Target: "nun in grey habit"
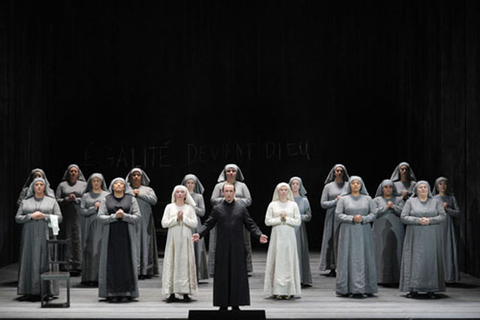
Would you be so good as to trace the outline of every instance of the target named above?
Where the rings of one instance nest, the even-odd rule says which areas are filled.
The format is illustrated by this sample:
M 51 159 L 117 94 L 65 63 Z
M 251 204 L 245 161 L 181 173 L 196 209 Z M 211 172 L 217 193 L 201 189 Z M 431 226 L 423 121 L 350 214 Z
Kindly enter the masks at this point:
M 25 198 L 28 192 L 30 186 L 32 182 L 35 178 L 43 178 L 45 181 L 46 185 L 49 190 L 48 193 L 50 194 L 54 194 L 54 191 L 50 188 L 50 184 L 48 180 L 44 171 L 45 170 L 43 170 L 39 168 L 34 168 L 31 172 L 23 186 L 18 198 L 17 203 L 17 205 L 21 205 L 20 204 Z
M 346 296 L 353 294 L 354 296 L 363 295 L 371 296 L 378 292 L 377 283 L 377 274 L 375 262 L 375 256 L 372 227 L 370 223 L 375 220 L 375 214 L 372 200 L 367 191 L 363 181 L 359 176 L 351 176 L 349 179 L 346 192 L 338 202 L 335 213 L 340 225 L 339 231 L 337 263 L 336 290 L 337 295 Z
M 319 267 L 320 271 L 325 271 L 330 270 L 329 276 L 335 276 L 337 247 L 338 229 L 339 225 L 335 218 L 335 209 L 342 194 L 345 193 L 349 176 L 346 167 L 341 164 L 336 164 L 331 169 L 325 181 L 325 185 L 321 197 L 321 207 L 326 210 L 324 224 L 323 234 L 320 257 L 320 263 Z
M 40 277 L 41 273 L 49 270 L 47 239 L 52 238 L 52 230 L 49 225 L 53 227 L 52 223 L 57 226 L 62 220 L 62 215 L 59 206 L 51 189 L 47 188 L 47 183 L 45 179 L 39 178 L 35 178 L 29 186 L 25 199 L 21 202 L 15 218 L 15 221 L 23 226 L 22 230 L 17 293 L 28 300 L 35 298 L 39 298 L 41 292 Z M 50 287 L 50 294 L 56 294 L 55 290 Z M 40 186 L 43 185 L 43 191 Z
M 302 223 L 299 227 L 295 227 L 295 231 L 297 243 L 297 250 L 299 262 L 300 276 L 301 285 L 309 287 L 313 284 L 310 266 L 309 251 L 307 232 L 305 223 L 311 221 L 312 215 L 310 205 L 306 195 L 307 193 L 302 180 L 300 177 L 292 177 L 289 181 L 289 185 L 293 193 L 294 199 L 298 206 Z
M 418 181 L 413 190 L 413 196 L 407 200 L 401 214 L 402 223 L 407 224 L 403 249 L 400 278 L 400 292 L 409 292 L 406 298 L 416 298 L 419 292 L 426 292 L 429 298 L 435 298 L 435 292 L 445 292 L 445 286 L 443 264 L 443 253 L 438 229 L 447 216 L 441 203 L 432 197 L 428 181 Z
M 61 209 L 63 216 L 63 221 L 59 236 L 60 239 L 68 239 L 71 256 L 70 261 L 70 270 L 77 272 L 81 271 L 82 261 L 82 235 L 84 228 L 82 227 L 84 220 L 79 213 L 81 198 L 86 187 L 86 181 L 84 176 L 77 164 L 70 164 L 62 177 L 62 182 L 57 186 L 56 193 L 56 197 Z
M 235 197 L 238 202 L 244 205 L 248 208 L 252 203 L 252 200 L 250 192 L 247 186 L 244 182 L 244 177 L 240 168 L 234 164 L 227 164 L 219 175 L 217 182 L 212 193 L 210 201 L 212 206 L 216 205 L 223 202 L 224 198 L 222 194 L 222 187 L 227 181 L 235 186 Z M 210 231 L 208 265 L 209 274 L 213 276 L 214 272 L 216 241 L 217 232 L 215 227 Z M 251 237 L 249 231 L 244 228 L 245 237 L 244 237 L 247 254 L 246 258 L 247 266 L 247 270 L 250 274 L 253 271 Z
M 445 281 L 448 283 L 460 282 L 460 273 L 458 263 L 457 243 L 458 243 L 455 230 L 455 220 L 460 218 L 461 212 L 451 187 L 447 178 L 443 177 L 439 177 L 435 182 L 435 185 L 432 193 L 433 197 L 441 203 L 446 212 L 446 217 L 445 222 L 441 223 L 439 227 L 441 246 L 443 250 L 444 262 Z
M 137 256 L 136 235 L 136 225 L 141 223 L 141 216 L 138 204 L 131 189 L 123 178 L 116 178 L 112 180 L 109 188 L 110 194 L 105 197 L 102 201 L 98 213 L 98 219 L 104 225 L 100 260 L 99 277 L 99 297 L 106 298 L 110 302 L 121 302 L 139 297 L 138 284 Z
M 404 202 L 402 197 L 398 196 L 394 183 L 390 179 L 385 179 L 378 187 L 373 202 L 376 218 L 373 227 L 377 273 L 377 280 L 379 284 L 389 286 L 394 285 L 399 283 L 401 261 L 405 231 L 405 227 L 400 218 Z
M 145 171 L 139 168 L 133 168 L 126 177 L 126 180 L 132 189 L 140 210 L 141 216 L 141 222 L 137 226 L 137 244 L 138 274 L 141 279 L 148 278 L 159 274 L 158 257 L 158 250 L 156 238 L 155 224 L 153 212 L 152 208 L 157 204 L 157 197 L 153 189 L 149 186 L 150 180 Z
M 94 173 L 88 178 L 86 188 L 82 197 L 79 214 L 84 217 L 84 229 L 82 241 L 83 256 L 82 265 L 82 282 L 87 284 L 94 285 L 98 284 L 98 276 L 100 257 L 101 243 L 103 231 L 103 225 L 98 220 L 97 215 L 99 207 L 104 197 L 109 194 L 103 175 L 99 173 Z
M 402 196 L 404 200 L 405 200 L 413 194 L 413 189 L 417 180 L 413 171 L 409 163 L 405 162 L 401 162 L 394 170 L 390 178 L 394 183 L 398 193 Z
M 204 188 L 199 179 L 193 174 L 187 174 L 183 179 L 181 183 L 183 185 L 187 188 L 191 196 L 196 204 L 195 210 L 197 217 L 198 223 L 197 227 L 193 231 L 193 233 L 197 233 L 199 228 L 202 224 L 201 218 L 205 217 L 205 205 L 203 196 Z M 208 262 L 208 257 L 204 239 L 203 238 L 194 243 L 195 263 L 196 261 L 197 279 L 202 280 L 208 279 L 209 274 L 207 260 Z

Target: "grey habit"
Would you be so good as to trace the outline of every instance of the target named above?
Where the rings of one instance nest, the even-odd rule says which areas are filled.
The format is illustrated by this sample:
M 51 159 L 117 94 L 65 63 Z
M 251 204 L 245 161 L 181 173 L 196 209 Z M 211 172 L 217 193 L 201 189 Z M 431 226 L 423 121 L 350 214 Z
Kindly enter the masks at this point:
M 235 183 L 235 196 L 238 202 L 249 208 L 252 203 L 252 198 L 249 190 L 247 186 L 244 182 L 244 177 L 240 168 L 234 164 L 227 164 L 219 175 L 218 182 L 215 186 L 210 199 L 211 205 L 214 206 L 222 202 L 224 199 L 222 195 L 222 188 L 226 181 L 226 172 L 227 168 L 235 168 L 237 172 L 237 175 Z M 210 275 L 214 274 L 216 239 L 217 232 L 215 228 L 211 230 L 209 237 L 208 269 Z M 244 229 L 245 237 L 244 235 L 245 244 L 247 251 L 246 262 L 247 260 L 247 268 L 248 272 L 253 272 L 252 253 L 251 237 L 247 229 Z
M 323 234 L 320 257 L 320 263 L 319 267 L 320 271 L 332 270 L 336 270 L 336 258 L 337 250 L 338 232 L 339 224 L 335 217 L 335 211 L 338 201 L 337 196 L 345 193 L 349 176 L 345 166 L 341 164 L 336 164 L 330 171 L 325 181 L 325 185 L 321 197 L 321 207 L 326 210 L 324 224 Z M 340 166 L 344 171 L 343 182 L 339 183 L 335 182 L 334 169 Z
M 300 276 L 301 284 L 305 286 L 311 286 L 313 282 L 310 267 L 309 250 L 307 232 L 305 223 L 310 221 L 312 217 L 312 213 L 308 199 L 306 196 L 307 192 L 300 177 L 292 177 L 289 182 L 290 188 L 293 180 L 298 180 L 300 184 L 299 197 L 294 197 L 294 199 L 297 204 L 299 208 L 300 215 L 302 222 L 300 226 L 295 228 L 296 237 L 297 243 L 297 251 L 299 260 Z
M 413 196 L 406 202 L 401 214 L 402 222 L 407 225 L 403 250 L 400 279 L 400 292 L 445 292 L 445 287 L 443 264 L 443 254 L 438 230 L 440 224 L 446 219 L 446 214 L 444 209 L 440 202 L 432 198 L 428 182 L 424 181 L 419 181 L 415 186 Z M 428 185 L 429 195 L 427 200 L 423 203 L 417 196 L 417 187 L 422 184 Z M 430 225 L 419 225 L 419 219 L 425 217 L 430 219 Z
M 21 191 L 17 200 L 17 205 L 21 205 L 20 204 L 25 198 L 28 192 L 31 183 L 34 179 L 34 174 L 37 172 L 41 172 L 44 178 L 46 186 L 49 190 L 49 192 L 47 193 L 54 195 L 54 191 L 50 188 L 50 184 L 47 178 L 45 173 L 42 169 L 38 168 L 34 168 L 31 172 L 26 181 L 22 187 L 22 191 Z
M 372 200 L 367 191 L 362 179 L 357 176 L 352 176 L 349 180 L 346 193 L 338 202 L 335 213 L 340 224 L 338 246 L 336 286 L 336 293 L 341 295 L 352 294 L 372 294 L 378 292 L 377 283 L 377 274 L 375 262 L 375 257 L 372 228 L 370 223 L 375 220 L 374 206 Z M 351 196 L 350 183 L 355 180 L 360 181 L 362 185 L 359 196 Z M 363 221 L 359 223 L 353 221 L 354 215 L 363 215 Z
M 51 230 L 48 225 L 52 215 L 57 216 L 59 224 L 62 220 L 62 216 L 59 205 L 50 189 L 46 188 L 44 197 L 40 199 L 36 198 L 33 188 L 36 181 L 42 181 L 46 186 L 46 180 L 37 177 L 30 185 L 25 199 L 21 202 L 15 218 L 16 222 L 23 225 L 22 231 L 21 242 L 19 266 L 17 292 L 20 295 L 40 295 L 40 274 L 49 270 L 47 239 L 51 238 L 52 234 Z M 31 217 L 36 210 L 42 212 L 45 216 L 45 220 L 33 220 Z M 51 293 L 56 294 L 50 287 Z
M 158 199 L 153 189 L 149 186 L 150 180 L 146 173 L 141 168 L 133 168 L 126 177 L 126 180 L 132 189 L 131 176 L 134 172 L 140 172 L 142 176 L 141 185 L 138 189 L 141 193 L 136 198 L 141 214 L 141 222 L 137 226 L 137 254 L 139 273 L 140 276 L 154 276 L 159 274 L 158 255 L 158 250 L 156 238 L 156 234 L 154 217 L 152 207 L 157 204 Z
M 204 188 L 199 179 L 195 175 L 191 174 L 187 174 L 183 179 L 181 184 L 186 186 L 187 180 L 192 180 L 195 182 L 195 186 L 194 191 L 191 195 L 196 204 L 195 210 L 197 217 L 198 222 L 198 226 L 193 231 L 193 233 L 197 233 L 198 229 L 202 224 L 201 220 L 205 215 L 205 205 L 203 196 Z M 203 238 L 194 243 L 195 261 L 196 259 L 197 280 L 203 280 L 208 279 L 209 275 L 208 270 L 208 256 L 207 251 L 205 245 L 205 241 Z
M 461 280 L 459 267 L 458 264 L 458 241 L 455 230 L 455 220 L 461 218 L 461 212 L 455 197 L 448 183 L 448 179 L 444 177 L 439 177 L 435 182 L 434 189 L 432 193 L 433 197 L 441 203 L 448 203 L 448 206 L 446 210 L 446 217 L 445 222 L 441 223 L 438 228 L 440 233 L 441 247 L 443 248 L 445 280 L 448 283 L 458 282 Z M 447 191 L 445 196 L 440 196 L 437 191 L 437 186 L 442 181 L 447 182 Z
M 98 219 L 103 225 L 103 232 L 99 272 L 99 297 L 106 298 L 120 296 L 135 298 L 139 297 L 138 284 L 137 253 L 136 238 L 136 225 L 141 222 L 141 216 L 138 204 L 130 188 L 122 177 L 113 179 L 109 188 L 110 194 L 105 197 L 102 201 L 98 213 Z M 126 200 L 130 206 L 130 210 L 123 217 L 122 222 L 128 223 L 128 240 L 131 253 L 131 265 L 127 266 L 119 265 L 115 265 L 115 271 L 123 273 L 122 278 L 127 278 L 133 280 L 133 287 L 127 291 L 113 291 L 110 287 L 118 284 L 108 284 L 109 274 L 108 275 L 110 251 L 109 253 L 110 228 L 113 223 L 119 222 L 115 217 L 115 210 L 108 210 L 107 205 L 107 201 L 118 201 L 119 199 L 115 198 L 113 194 L 113 183 L 118 180 L 125 182 L 125 193 L 122 199 Z M 125 270 L 131 270 L 131 273 L 126 272 Z
M 97 212 L 95 209 L 95 203 L 101 203 L 104 197 L 109 194 L 103 175 L 99 173 L 93 173 L 87 181 L 87 186 L 82 197 L 79 213 L 84 217 L 84 229 L 82 243 L 83 260 L 82 261 L 82 282 L 98 282 L 98 277 L 100 258 L 101 244 L 103 232 L 103 225 L 98 221 Z M 92 178 L 99 178 L 102 182 L 102 192 L 98 193 L 94 193 L 92 189 Z
M 376 219 L 373 225 L 373 233 L 375 246 L 375 250 L 377 273 L 377 280 L 379 284 L 386 284 L 391 285 L 399 283 L 401 261 L 405 231 L 405 226 L 401 221 L 400 217 L 404 204 L 404 200 L 397 193 L 395 186 L 391 180 L 385 178 L 378 188 L 373 203 L 375 210 Z M 387 185 L 393 186 L 393 193 L 391 198 L 384 198 L 382 188 Z M 388 201 L 394 203 L 394 209 L 386 208 Z
M 82 265 L 82 231 L 83 217 L 80 219 L 79 211 L 81 202 L 81 198 L 86 187 L 85 177 L 77 165 L 73 164 L 68 167 L 63 176 L 62 181 L 58 186 L 56 190 L 56 197 L 61 209 L 63 217 L 63 221 L 59 236 L 60 239 L 69 239 L 69 245 L 71 256 L 70 266 L 71 270 L 80 270 Z M 75 184 L 71 185 L 68 180 L 69 171 L 72 167 L 76 167 L 79 172 L 78 179 Z M 69 195 L 73 193 L 76 197 L 75 201 L 69 201 Z

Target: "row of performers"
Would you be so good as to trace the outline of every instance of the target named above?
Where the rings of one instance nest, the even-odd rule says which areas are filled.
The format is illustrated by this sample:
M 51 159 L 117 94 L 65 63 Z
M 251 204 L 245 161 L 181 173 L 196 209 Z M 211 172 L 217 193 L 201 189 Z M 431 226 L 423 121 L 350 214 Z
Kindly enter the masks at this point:
M 428 183 L 424 181 L 416 183 L 413 172 L 407 163 L 401 163 L 394 171 L 398 181 L 384 180 L 378 188 L 375 199 L 371 199 L 360 177 L 349 177 L 344 165 L 335 165 L 328 175 L 321 202 L 327 212 L 321 254 L 320 270 L 331 270 L 330 275 L 337 277 L 336 291 L 338 295 L 373 294 L 377 292 L 377 283 L 388 285 L 400 284 L 400 290 L 409 292 L 408 297 L 414 297 L 420 292 L 426 292 L 431 296 L 445 290 L 445 281 L 459 281 L 458 265 L 456 261 L 456 242 L 451 218 L 459 215 L 458 207 L 445 178 L 438 178 L 433 192 L 438 194 L 433 198 Z M 108 191 L 102 174 L 93 174 L 86 183 L 78 166 L 72 164 L 65 173 L 63 182 L 58 186 L 55 200 L 43 170 L 33 169 L 30 186 L 23 189 L 16 221 L 23 224 L 18 294 L 28 297 L 39 295 L 39 274 L 48 268 L 46 264 L 46 238 L 52 233 L 48 227 L 51 215 L 58 215 L 66 238 L 72 239 L 72 249 L 75 245 L 72 235 L 83 235 L 83 263 L 82 282 L 99 282 L 99 295 L 113 301 L 138 297 L 137 277 L 154 276 L 158 271 L 153 218 L 151 208 L 157 200 L 146 173 L 138 168 L 132 169 L 126 180 L 119 178 L 113 180 Z M 182 294 L 188 302 L 190 295 L 196 293 L 197 281 L 215 273 L 214 283 L 227 283 L 224 272 L 213 272 L 220 265 L 224 265 L 224 258 L 215 260 L 217 245 L 217 221 L 213 220 L 216 205 L 204 226 L 200 227 L 200 219 L 205 213 L 202 184 L 194 175 L 186 175 L 181 186 L 175 187 L 171 203 L 165 209 L 161 225 L 168 230 L 162 279 L 163 292 L 168 295 L 167 302 L 175 300 L 175 294 Z M 305 224 L 312 216 L 302 179 L 294 176 L 289 183 L 278 184 L 266 213 L 265 224 L 272 227 L 265 276 L 265 294 L 279 299 L 288 299 L 301 296 L 301 287 L 312 285 Z M 223 188 L 226 182 L 234 187 L 234 203 L 245 209 L 252 201 L 239 167 L 232 164 L 225 167 L 212 194 L 212 204 L 224 206 L 226 197 Z M 242 246 L 228 248 L 242 256 L 245 250 L 245 272 L 251 272 L 251 248 L 249 230 L 259 237 L 263 237 L 253 220 L 247 218 L 240 237 Z M 191 234 L 201 229 L 204 235 L 210 230 L 209 260 L 201 238 L 192 245 Z M 223 239 L 217 246 L 223 249 L 217 256 L 226 257 Z M 226 303 L 218 303 L 214 293 L 214 305 L 222 306 Z M 77 212 L 85 219 L 79 223 Z M 237 270 L 233 274 L 243 274 L 243 270 Z M 119 265 L 129 267 L 118 270 Z M 72 264 L 79 263 L 74 257 Z

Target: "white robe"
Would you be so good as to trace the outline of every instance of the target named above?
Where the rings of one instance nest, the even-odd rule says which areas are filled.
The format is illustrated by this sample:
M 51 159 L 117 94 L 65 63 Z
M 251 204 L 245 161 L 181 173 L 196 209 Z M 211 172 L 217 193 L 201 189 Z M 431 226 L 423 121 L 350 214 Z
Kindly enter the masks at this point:
M 174 293 L 179 294 L 188 294 L 192 295 L 197 293 L 197 281 L 194 248 L 192 238 L 192 230 L 197 227 L 197 219 L 194 207 L 187 204 L 180 207 L 173 203 L 166 206 L 162 220 L 162 228 L 168 228 L 168 232 L 164 256 L 162 279 L 162 283 L 163 293 L 169 295 Z M 183 211 L 183 221 L 177 221 L 177 215 L 179 211 Z
M 301 296 L 301 287 L 300 272 L 297 249 L 295 228 L 301 225 L 301 219 L 299 209 L 296 203 L 292 201 L 283 202 L 277 201 L 269 203 L 265 219 L 265 224 L 272 227 L 269 246 L 267 256 L 264 289 L 264 294 L 268 296 L 276 295 Z M 283 211 L 287 214 L 286 221 L 282 223 L 280 215 Z

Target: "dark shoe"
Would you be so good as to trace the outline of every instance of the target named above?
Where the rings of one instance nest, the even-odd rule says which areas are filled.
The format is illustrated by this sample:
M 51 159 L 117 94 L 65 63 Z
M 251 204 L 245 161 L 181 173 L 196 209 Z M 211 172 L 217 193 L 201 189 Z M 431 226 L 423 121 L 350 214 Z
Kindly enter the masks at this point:
M 330 277 L 336 277 L 336 272 L 333 268 L 327 276 Z
M 232 311 L 240 311 L 240 310 L 239 306 L 232 306 Z
M 108 296 L 107 301 L 111 303 L 115 303 L 118 302 L 118 297 L 109 297 Z
M 407 298 L 411 298 L 413 299 L 418 297 L 418 293 L 416 292 L 412 292 L 414 291 L 410 292 L 406 295 Z
M 171 294 L 167 300 L 165 301 L 168 303 L 170 303 L 175 302 L 176 298 L 175 299 L 175 294 Z
M 219 311 L 228 311 L 228 307 L 221 307 L 220 306 Z
M 433 292 L 428 292 L 427 294 L 427 298 L 432 299 L 436 299 L 439 297 Z
M 352 294 L 350 293 L 342 294 L 340 293 L 336 293 L 338 297 L 348 297 Z
M 183 301 L 186 302 L 190 302 L 191 300 L 191 298 L 187 295 L 189 294 L 184 294 L 183 297 L 184 297 Z

